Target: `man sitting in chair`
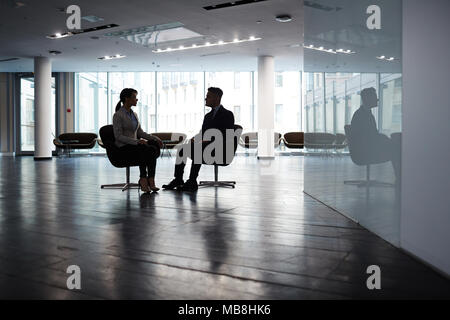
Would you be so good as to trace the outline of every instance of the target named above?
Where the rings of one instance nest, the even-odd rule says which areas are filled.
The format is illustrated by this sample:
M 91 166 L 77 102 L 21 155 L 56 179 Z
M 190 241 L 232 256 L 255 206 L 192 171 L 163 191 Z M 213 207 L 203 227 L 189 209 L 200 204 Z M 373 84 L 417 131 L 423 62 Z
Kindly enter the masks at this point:
M 210 112 L 205 115 L 200 133 L 193 137 L 187 145 L 183 145 L 177 154 L 177 158 L 175 167 L 174 178 L 169 184 L 161 186 L 165 189 L 171 190 L 177 188 L 183 191 L 196 191 L 198 188 L 197 178 L 202 164 L 204 160 L 203 155 L 205 148 L 214 141 L 207 138 L 206 131 L 212 129 L 218 129 L 222 135 L 222 141 L 225 142 L 226 132 L 227 129 L 234 129 L 234 116 L 232 112 L 224 108 L 221 104 L 221 100 L 223 92 L 220 88 L 210 87 L 205 98 L 205 105 L 212 108 Z M 183 176 L 186 163 L 188 157 L 192 158 L 192 163 L 189 178 L 184 184 Z M 224 151 L 226 150 L 224 142 Z M 224 158 L 225 160 L 225 151 Z
M 361 106 L 354 114 L 351 121 L 352 134 L 353 138 L 354 149 L 359 150 L 368 158 L 378 162 L 391 161 L 394 169 L 395 176 L 399 181 L 400 175 L 400 146 L 398 142 L 391 139 L 385 135 L 378 132 L 378 131 L 375 119 L 370 109 L 378 106 L 378 98 L 375 88 L 371 87 L 362 90 L 360 94 L 361 96 Z

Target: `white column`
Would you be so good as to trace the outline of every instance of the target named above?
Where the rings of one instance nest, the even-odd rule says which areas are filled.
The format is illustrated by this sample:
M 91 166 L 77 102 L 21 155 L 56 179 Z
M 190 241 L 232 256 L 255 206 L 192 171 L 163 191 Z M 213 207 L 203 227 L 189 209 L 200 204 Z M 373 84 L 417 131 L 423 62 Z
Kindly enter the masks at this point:
M 270 56 L 259 56 L 258 59 L 258 154 L 258 159 L 270 159 L 274 158 L 274 85 L 275 87 L 274 78 L 274 57 Z
M 53 138 L 51 134 L 51 121 L 55 121 L 51 117 L 51 63 L 49 58 L 45 57 L 34 57 L 34 70 L 35 92 L 35 150 L 34 159 L 37 160 L 51 159 L 52 155 L 52 144 Z

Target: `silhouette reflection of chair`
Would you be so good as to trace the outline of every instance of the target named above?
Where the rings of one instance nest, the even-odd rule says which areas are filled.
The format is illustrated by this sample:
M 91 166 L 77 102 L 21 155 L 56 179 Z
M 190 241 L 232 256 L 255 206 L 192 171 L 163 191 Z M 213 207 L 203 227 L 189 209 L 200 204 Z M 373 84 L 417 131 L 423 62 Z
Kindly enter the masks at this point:
M 355 185 L 359 187 L 380 186 L 393 187 L 394 184 L 382 182 L 370 179 L 370 164 L 377 164 L 387 162 L 390 160 L 375 160 L 371 159 L 366 155 L 369 153 L 364 151 L 366 150 L 361 150 L 354 145 L 355 138 L 352 134 L 352 130 L 350 125 L 345 125 L 344 128 L 351 159 L 355 164 L 360 166 L 365 165 L 366 167 L 366 180 L 350 180 L 344 181 L 344 184 L 351 185 Z M 370 148 L 369 144 L 366 148 Z

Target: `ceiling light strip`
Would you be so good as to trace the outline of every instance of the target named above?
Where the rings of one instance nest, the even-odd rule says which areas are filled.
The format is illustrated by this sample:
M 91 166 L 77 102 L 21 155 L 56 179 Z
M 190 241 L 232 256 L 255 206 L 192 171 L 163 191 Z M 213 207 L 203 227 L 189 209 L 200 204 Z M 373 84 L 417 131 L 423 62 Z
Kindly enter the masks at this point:
M 389 57 L 389 58 L 383 55 L 381 56 L 377 56 L 376 58 L 380 60 L 389 61 L 389 62 L 392 61 L 397 60 L 393 57 Z
M 313 45 L 303 45 L 304 48 L 312 50 L 320 51 L 328 53 L 336 54 L 340 53 L 341 54 L 353 54 L 356 52 L 348 49 L 343 49 L 341 48 L 336 50 L 334 49 L 329 49 L 322 47 L 324 46 L 317 47 Z
M 152 50 L 152 52 L 157 53 L 161 53 L 179 51 L 185 50 L 202 48 L 206 47 L 221 46 L 231 44 L 243 43 L 245 42 L 261 40 L 263 38 L 253 37 L 253 36 L 248 39 L 235 39 L 232 41 L 223 41 L 221 40 L 216 43 L 213 43 L 207 42 L 203 44 L 194 44 L 189 46 L 185 46 L 181 45 L 177 48 L 173 48 L 169 47 L 165 49 L 156 49 Z
M 117 59 L 124 58 L 127 56 L 123 55 L 118 54 L 111 56 L 105 56 L 97 58 L 100 60 L 108 60 Z

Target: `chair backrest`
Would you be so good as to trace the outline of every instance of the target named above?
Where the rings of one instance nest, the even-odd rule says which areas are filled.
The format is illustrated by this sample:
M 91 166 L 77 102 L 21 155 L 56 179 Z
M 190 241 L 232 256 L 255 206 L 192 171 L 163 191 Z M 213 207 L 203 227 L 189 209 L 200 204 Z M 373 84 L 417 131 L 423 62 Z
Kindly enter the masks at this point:
M 304 143 L 306 148 L 331 148 L 336 138 L 335 134 L 320 132 L 305 132 L 304 135 Z
M 241 138 L 239 142 L 240 145 L 246 148 L 256 148 L 257 146 L 257 132 L 246 132 L 248 133 L 241 134 Z
M 282 135 L 280 133 L 276 132 L 274 132 L 274 146 L 277 147 L 279 146 L 281 141 Z
M 115 165 L 116 159 L 117 158 L 113 155 L 118 151 L 118 147 L 115 144 L 115 138 L 114 134 L 113 125 L 106 125 L 102 127 L 101 127 L 99 131 L 100 137 L 102 141 L 103 146 L 106 150 L 107 151 L 107 155 L 111 162 Z
M 303 145 L 304 143 L 304 132 L 287 132 L 289 133 L 285 133 L 284 136 L 285 141 L 289 144 L 296 144 Z
M 102 142 L 106 148 L 109 148 L 115 145 L 114 142 L 115 142 L 115 138 L 114 134 L 113 125 L 106 125 L 99 129 L 99 131 L 100 137 L 102 141 Z
M 258 132 L 249 132 L 241 135 L 241 139 L 239 143 L 242 146 L 248 148 L 256 148 L 258 145 Z M 278 132 L 274 132 L 274 147 L 276 147 L 280 145 L 282 135 Z
M 152 135 L 156 136 L 162 140 L 169 141 L 173 142 L 174 144 L 176 142 L 181 143 L 186 139 L 187 135 L 183 133 L 171 132 L 155 132 L 157 133 L 152 133 Z M 178 141 L 172 140 L 172 137 L 178 137 Z
M 235 135 L 234 142 L 234 153 L 236 153 L 237 147 L 241 137 L 243 128 L 242 126 L 235 124 L 234 127 L 234 129 L 237 134 Z
M 350 156 L 353 162 L 358 165 L 364 165 L 369 164 L 364 161 L 362 156 L 360 154 L 359 150 L 355 149 L 354 140 L 352 129 L 350 125 L 345 125 L 344 128 L 346 138 Z
M 336 134 L 336 138 L 334 142 L 335 148 L 338 149 L 342 149 L 346 147 L 347 146 L 346 142 L 346 138 L 345 134 L 337 133 Z
M 344 143 L 346 138 L 345 134 L 337 133 L 336 134 L 335 144 L 340 145 Z
M 83 133 L 64 133 L 59 135 L 58 138 L 61 141 L 68 140 L 75 141 L 79 141 L 76 143 L 85 144 L 89 144 L 93 142 L 98 136 L 94 133 L 87 133 L 81 132 Z M 72 144 L 76 144 L 75 142 Z
M 220 164 L 217 165 L 221 166 L 225 166 L 229 165 L 233 161 L 241 136 L 243 128 L 239 125 L 234 125 L 234 130 L 235 134 L 234 135 L 233 148 L 233 153 L 230 157 L 226 154 L 228 141 L 225 141 L 224 148 L 224 153 L 225 157 L 224 158 L 224 163 Z

